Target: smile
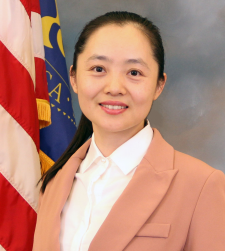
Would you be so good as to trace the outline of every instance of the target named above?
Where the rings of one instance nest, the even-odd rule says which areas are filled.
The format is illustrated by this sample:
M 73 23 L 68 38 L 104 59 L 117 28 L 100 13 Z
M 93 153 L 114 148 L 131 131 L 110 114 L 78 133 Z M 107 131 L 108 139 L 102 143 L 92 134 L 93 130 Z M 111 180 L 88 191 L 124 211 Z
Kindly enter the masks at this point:
M 126 109 L 127 107 L 128 106 L 124 106 L 112 105 L 108 105 L 100 104 L 100 105 L 109 109 L 114 110 Z
M 128 110 L 128 106 L 126 104 L 119 101 L 115 101 L 109 100 L 107 101 L 106 101 L 99 103 L 100 106 L 102 110 L 106 113 L 110 115 L 118 115 L 122 113 L 123 113 Z

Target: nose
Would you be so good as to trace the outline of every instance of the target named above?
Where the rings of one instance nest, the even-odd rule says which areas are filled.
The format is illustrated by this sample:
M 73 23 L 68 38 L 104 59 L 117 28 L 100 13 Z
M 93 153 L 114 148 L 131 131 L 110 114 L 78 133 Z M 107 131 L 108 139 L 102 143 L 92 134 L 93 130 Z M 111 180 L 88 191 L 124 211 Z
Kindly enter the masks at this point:
M 109 77 L 106 81 L 106 83 L 104 89 L 104 93 L 114 96 L 120 95 L 124 95 L 126 94 L 125 81 L 123 77 L 123 76 L 119 75 L 113 75 L 109 76 Z

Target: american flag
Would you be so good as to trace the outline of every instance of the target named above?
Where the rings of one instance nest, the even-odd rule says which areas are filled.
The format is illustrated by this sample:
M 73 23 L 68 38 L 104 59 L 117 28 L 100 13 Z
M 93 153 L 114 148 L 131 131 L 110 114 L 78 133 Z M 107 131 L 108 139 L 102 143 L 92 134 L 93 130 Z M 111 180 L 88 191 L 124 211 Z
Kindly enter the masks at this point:
M 0 250 L 20 251 L 27 251 L 32 250 L 33 237 L 36 220 L 36 213 L 39 193 L 39 189 L 36 185 L 41 176 L 40 162 L 39 157 L 39 128 L 42 128 L 50 124 L 50 110 L 46 76 L 46 72 L 45 63 L 39 0 L 0 0 Z

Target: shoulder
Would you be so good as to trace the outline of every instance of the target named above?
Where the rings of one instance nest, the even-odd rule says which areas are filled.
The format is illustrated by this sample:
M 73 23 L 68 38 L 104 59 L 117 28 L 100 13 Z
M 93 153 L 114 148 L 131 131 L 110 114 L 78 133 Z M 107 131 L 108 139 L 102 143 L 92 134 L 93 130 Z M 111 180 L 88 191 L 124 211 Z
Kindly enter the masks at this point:
M 212 177 L 214 179 L 224 180 L 225 176 L 223 172 L 214 168 L 202 161 L 198 159 L 184 153 L 180 152 L 176 150 L 167 142 L 164 139 L 158 130 L 154 128 L 154 134 L 151 146 L 147 155 L 149 162 L 151 162 L 157 171 L 161 171 L 171 169 L 177 169 L 178 172 L 174 181 L 180 183 L 180 186 L 184 187 L 187 186 L 193 190 L 195 186 L 201 188 L 209 178 L 210 182 Z
M 216 171 L 222 174 L 224 173 L 214 168 L 202 161 L 196 158 L 189 155 L 176 150 L 167 142 L 156 128 L 153 128 L 154 132 L 154 134 L 153 139 L 151 144 L 152 146 L 149 150 L 147 158 L 148 156 L 151 160 L 156 156 L 158 157 L 156 158 L 164 159 L 164 162 L 168 163 L 172 161 L 173 169 L 178 169 L 180 173 L 184 173 L 187 175 L 192 175 L 196 177 L 200 176 L 204 176 L 206 177 Z
M 178 151 L 174 150 L 174 169 L 178 169 L 178 175 L 179 179 L 183 182 L 183 186 L 187 186 L 192 190 L 196 187 L 202 187 L 209 184 L 212 186 L 217 183 L 218 185 L 219 183 L 223 186 L 225 186 L 225 174 L 221 171 L 214 168 L 202 161 L 189 155 L 182 153 Z
M 191 172 L 198 174 L 198 173 L 208 175 L 217 170 L 206 163 L 196 158 L 181 152 L 174 150 L 174 167 L 182 171 Z

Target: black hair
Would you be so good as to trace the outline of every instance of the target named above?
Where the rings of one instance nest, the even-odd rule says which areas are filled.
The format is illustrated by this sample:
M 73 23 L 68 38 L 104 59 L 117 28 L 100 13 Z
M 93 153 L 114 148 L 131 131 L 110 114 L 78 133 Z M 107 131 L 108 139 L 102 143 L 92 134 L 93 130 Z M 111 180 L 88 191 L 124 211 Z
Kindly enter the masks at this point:
M 153 56 L 158 65 L 159 69 L 158 74 L 158 80 L 164 80 L 164 50 L 162 41 L 160 33 L 158 28 L 149 20 L 137 14 L 129 12 L 123 11 L 112 11 L 114 12 L 109 12 L 94 19 L 87 23 L 81 33 L 75 46 L 75 49 L 73 61 L 73 66 L 70 73 L 72 77 L 75 73 L 77 68 L 77 60 L 79 55 L 83 52 L 88 39 L 94 32 L 105 25 L 114 24 L 121 26 L 128 24 L 133 24 L 145 34 L 149 40 L 151 47 L 153 51 Z M 79 125 L 75 135 L 71 142 L 63 154 L 55 163 L 42 177 L 43 182 L 41 187 L 41 191 L 43 194 L 48 183 L 57 173 L 74 153 L 85 143 L 87 139 L 91 137 L 93 130 L 91 121 L 87 119 L 83 112 L 82 114 Z M 147 123 L 145 119 L 145 125 Z

